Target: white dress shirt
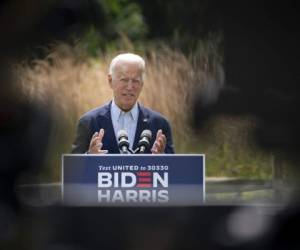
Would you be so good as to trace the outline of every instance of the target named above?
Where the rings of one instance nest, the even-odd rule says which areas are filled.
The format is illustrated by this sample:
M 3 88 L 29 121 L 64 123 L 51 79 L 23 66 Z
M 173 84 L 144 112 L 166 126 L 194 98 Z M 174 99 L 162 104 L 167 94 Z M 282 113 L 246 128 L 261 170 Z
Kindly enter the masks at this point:
M 139 112 L 137 103 L 135 103 L 135 104 L 131 110 L 127 112 L 122 111 L 116 104 L 114 100 L 112 100 L 111 109 L 111 114 L 112 122 L 116 138 L 118 133 L 121 130 L 126 130 L 128 134 L 129 145 L 130 149 L 132 149 L 135 137 Z M 118 138 L 115 139 L 118 140 Z

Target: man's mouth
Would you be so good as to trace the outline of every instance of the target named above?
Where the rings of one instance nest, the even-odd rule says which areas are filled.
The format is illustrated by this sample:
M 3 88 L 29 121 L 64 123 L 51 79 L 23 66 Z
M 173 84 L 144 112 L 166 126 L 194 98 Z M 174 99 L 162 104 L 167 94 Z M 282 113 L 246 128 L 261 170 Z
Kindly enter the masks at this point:
M 122 96 L 127 97 L 134 97 L 134 94 L 127 93 L 123 93 Z

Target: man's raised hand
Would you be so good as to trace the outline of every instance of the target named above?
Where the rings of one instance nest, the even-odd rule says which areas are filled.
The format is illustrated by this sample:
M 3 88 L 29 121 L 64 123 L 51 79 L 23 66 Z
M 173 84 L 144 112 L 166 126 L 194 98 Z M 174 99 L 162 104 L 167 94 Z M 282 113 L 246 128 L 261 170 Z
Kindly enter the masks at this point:
M 101 128 L 99 131 L 100 132 L 95 132 L 92 137 L 90 143 L 88 153 L 91 154 L 104 154 L 108 153 L 108 150 L 102 150 L 102 146 L 103 146 L 102 140 L 104 135 L 104 129 Z
M 151 150 L 153 154 L 160 154 L 164 153 L 164 152 L 166 145 L 166 136 L 163 134 L 161 129 L 157 131 L 156 139 Z

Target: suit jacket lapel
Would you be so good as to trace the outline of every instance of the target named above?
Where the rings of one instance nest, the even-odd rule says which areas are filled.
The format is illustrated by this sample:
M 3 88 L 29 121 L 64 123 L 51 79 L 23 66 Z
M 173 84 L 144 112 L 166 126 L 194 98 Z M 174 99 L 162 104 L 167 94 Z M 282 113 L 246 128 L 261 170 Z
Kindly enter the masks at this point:
M 105 134 L 103 139 L 103 143 L 106 144 L 104 149 L 108 149 L 110 154 L 111 153 L 119 153 L 119 150 L 117 141 L 112 122 L 111 113 L 111 102 L 104 108 L 106 109 L 104 115 L 105 119 L 102 120 L 100 124 L 101 124 L 103 129 L 105 130 Z M 146 111 L 142 105 L 138 104 L 139 112 L 137 125 L 134 142 L 133 146 L 133 150 L 137 148 L 139 139 L 141 134 L 143 130 L 148 129 L 150 129 L 149 124 L 149 115 Z
M 115 153 L 119 152 L 118 144 L 117 141 L 113 126 L 112 122 L 111 113 L 111 103 L 113 102 L 111 102 L 106 106 L 106 110 L 104 116 L 106 118 L 102 124 L 103 128 L 105 131 L 104 137 L 103 139 L 103 143 L 107 145 L 105 146 L 108 147 L 103 149 L 109 149 L 109 153 Z
M 138 145 L 138 142 L 140 138 L 140 136 L 143 130 L 148 129 L 149 129 L 149 116 L 145 110 L 142 105 L 138 104 L 139 109 L 139 113 L 137 125 L 134 142 L 133 147 L 133 149 L 136 149 Z

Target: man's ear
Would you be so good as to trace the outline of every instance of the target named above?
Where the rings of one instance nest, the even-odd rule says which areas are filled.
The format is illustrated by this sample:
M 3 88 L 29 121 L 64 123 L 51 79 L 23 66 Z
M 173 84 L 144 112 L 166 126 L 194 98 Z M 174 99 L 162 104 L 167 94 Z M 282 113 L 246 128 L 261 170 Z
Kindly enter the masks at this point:
M 108 82 L 110 87 L 112 88 L 112 75 L 110 74 L 108 74 Z

